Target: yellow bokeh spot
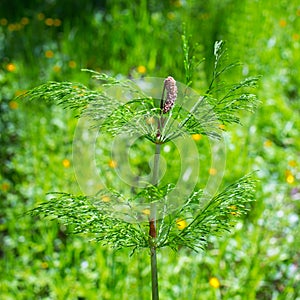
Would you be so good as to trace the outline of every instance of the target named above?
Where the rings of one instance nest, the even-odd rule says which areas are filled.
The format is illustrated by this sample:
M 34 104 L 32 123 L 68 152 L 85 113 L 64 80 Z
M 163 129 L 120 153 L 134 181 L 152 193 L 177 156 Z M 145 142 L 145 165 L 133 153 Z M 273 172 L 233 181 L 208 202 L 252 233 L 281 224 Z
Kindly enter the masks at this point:
M 71 62 L 70 60 L 68 64 L 70 68 L 76 68 L 76 64 L 77 65 L 75 61 L 71 60 Z
M 150 209 L 144 209 L 143 208 L 142 213 L 148 216 L 150 215 Z
M 27 17 L 23 17 L 20 22 L 22 25 L 26 25 L 29 24 L 29 19 Z
M 14 31 L 15 29 L 15 24 L 9 24 L 8 27 L 9 32 L 10 31 Z
M 287 21 L 285 19 L 281 19 L 279 22 L 280 27 L 285 27 L 287 25 Z
M 111 198 L 110 200 L 110 197 L 105 195 L 106 196 L 102 196 L 101 199 L 103 202 L 110 202 Z
M 18 23 L 16 23 L 15 26 L 15 30 L 17 31 L 22 29 L 23 27 L 23 25 Z
M 54 52 L 51 50 L 47 50 L 45 53 L 45 57 L 48 58 L 52 58 L 54 56 Z
M 64 159 L 62 162 L 62 163 L 65 168 L 69 168 L 71 164 L 69 160 L 68 159 Z
M 20 27 L 16 24 L 9 24 L 8 26 L 8 30 L 12 32 L 12 31 L 16 31 L 20 29 L 17 29 Z
M 175 13 L 173 12 L 168 12 L 167 14 L 167 18 L 170 20 L 174 20 L 176 17 Z
M 202 135 L 200 134 L 192 134 L 192 139 L 195 141 L 200 141 L 202 139 Z
M 48 26 L 53 26 L 54 24 L 54 20 L 52 18 L 48 18 L 45 20 L 45 24 Z
M 210 168 L 209 170 L 209 174 L 213 176 L 217 174 L 217 169 L 213 168 Z
M 178 219 L 177 221 L 176 219 L 176 224 L 179 230 L 182 230 L 188 226 L 186 225 L 188 225 L 186 221 L 182 219 Z
M 236 205 L 232 205 L 228 207 L 230 210 L 230 214 L 233 215 L 238 215 L 237 208 L 237 206 Z
M 218 279 L 219 278 L 213 277 L 212 276 L 209 280 L 209 282 L 210 286 L 214 288 L 218 288 L 220 287 L 220 283 Z
M 146 123 L 149 125 L 150 125 L 155 123 L 155 119 L 152 117 L 150 117 L 146 119 Z
M 16 66 L 12 63 L 10 63 L 6 65 L 6 70 L 10 72 L 14 72 L 16 70 Z
M 43 13 L 38 13 L 37 15 L 37 19 L 41 21 L 44 20 L 45 16 Z
M 287 176 L 286 179 L 287 183 L 291 184 L 294 183 L 295 179 L 295 177 L 291 174 Z
M 17 109 L 18 107 L 18 103 L 17 102 L 12 100 L 12 101 L 9 102 L 9 107 L 12 109 Z
M 5 182 L 3 184 L 2 182 L 1 189 L 1 190 L 5 192 L 8 191 L 10 186 L 9 183 Z
M 298 41 L 300 39 L 300 35 L 298 33 L 294 33 L 292 36 L 292 37 L 294 41 Z
M 61 67 L 57 65 L 56 64 L 53 68 L 53 71 L 57 73 L 61 71 Z
M 47 262 L 42 262 L 41 265 L 42 270 L 43 269 L 47 269 L 49 266 Z
M 54 19 L 53 21 L 53 25 L 57 27 L 61 26 L 61 22 L 62 23 L 60 19 Z
M 295 182 L 295 178 L 291 171 L 290 170 L 286 170 L 285 172 L 286 182 L 290 184 L 294 183 Z
M 22 95 L 26 93 L 26 90 L 17 90 L 16 89 L 15 94 L 16 97 Z
M 226 130 L 226 125 L 224 124 L 220 124 L 218 127 L 222 130 Z
M 181 7 L 182 5 L 181 1 L 179 0 L 174 0 L 176 1 L 172 1 L 172 5 L 176 7 Z
M 288 165 L 292 167 L 296 167 L 297 166 L 297 162 L 294 160 L 290 160 L 288 163 Z
M 264 146 L 267 147 L 271 147 L 272 145 L 273 144 L 271 140 L 267 140 L 264 142 Z
M 145 74 L 146 72 L 146 67 L 142 65 L 141 65 L 137 67 L 137 72 L 141 74 Z
M 116 168 L 117 166 L 117 162 L 114 160 L 110 160 L 108 164 L 110 168 Z
M 9 23 L 8 22 L 6 18 L 1 18 L 0 21 L 0 25 L 5 26 Z

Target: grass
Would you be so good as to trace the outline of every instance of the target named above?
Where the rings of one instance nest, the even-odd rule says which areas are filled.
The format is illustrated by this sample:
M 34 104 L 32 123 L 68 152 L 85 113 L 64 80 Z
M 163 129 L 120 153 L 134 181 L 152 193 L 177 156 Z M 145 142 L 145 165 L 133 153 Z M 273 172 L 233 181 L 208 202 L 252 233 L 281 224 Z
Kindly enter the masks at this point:
M 226 39 L 230 56 L 246 63 L 234 76 L 259 74 L 263 75 L 258 92 L 261 103 L 255 114 L 242 116 L 244 127 L 229 126 L 226 136 L 226 172 L 223 178 L 223 186 L 251 170 L 257 170 L 260 181 L 257 191 L 257 200 L 248 216 L 236 226 L 234 232 L 217 240 L 212 240 L 206 253 L 197 254 L 181 248 L 178 254 L 164 250 L 158 254 L 161 299 L 300 299 L 300 274 L 298 269 L 300 240 L 299 235 L 299 180 L 300 176 L 299 155 L 299 70 L 300 64 L 299 47 L 300 13 L 296 1 L 275 4 L 271 1 L 235 3 L 237 1 L 208 1 L 206 5 L 189 0 L 185 4 L 175 1 L 164 4 L 142 1 L 137 5 L 111 0 L 105 9 L 90 10 L 76 19 L 70 10 L 64 17 L 55 1 L 52 7 L 37 7 L 26 11 L 19 9 L 12 15 L 0 15 L 0 38 L 1 152 L 0 194 L 1 198 L 1 274 L 0 299 L 147 299 L 150 292 L 150 279 L 149 256 L 141 251 L 129 259 L 129 251 L 115 252 L 78 236 L 70 236 L 64 227 L 54 222 L 36 219 L 21 214 L 45 199 L 45 193 L 49 191 L 79 191 L 72 168 L 72 143 L 76 122 L 71 114 L 59 108 L 39 103 L 26 104 L 14 101 L 14 97 L 23 91 L 47 80 L 76 81 L 94 87 L 95 83 L 80 68 L 87 68 L 136 77 L 145 75 L 161 77 L 171 75 L 179 81 L 185 81 L 180 46 L 181 25 L 184 21 L 193 40 L 199 42 L 198 54 L 207 58 L 195 73 L 193 87 L 201 92 L 210 73 L 212 44 L 217 39 Z M 99 161 L 113 177 L 113 170 L 109 164 L 109 153 L 105 152 Z M 60 26 L 47 25 L 48 18 L 61 20 Z M 197 142 L 201 149 L 208 147 L 204 138 Z M 209 164 L 204 166 L 204 183 L 210 168 Z M 203 165 L 207 156 L 202 151 Z M 143 162 L 140 156 L 131 158 Z M 215 285 L 210 279 L 216 277 Z

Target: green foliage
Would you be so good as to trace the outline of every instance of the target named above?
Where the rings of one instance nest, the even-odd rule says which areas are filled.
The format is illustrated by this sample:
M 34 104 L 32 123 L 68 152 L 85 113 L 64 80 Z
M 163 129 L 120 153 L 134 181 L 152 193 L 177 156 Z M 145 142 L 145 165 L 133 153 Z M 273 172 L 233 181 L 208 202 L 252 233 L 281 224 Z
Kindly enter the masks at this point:
M 93 127 L 114 135 L 121 134 L 142 136 L 156 144 L 163 144 L 184 134 L 200 134 L 220 138 L 219 123 L 239 123 L 239 119 L 234 113 L 240 110 L 252 110 L 256 103 L 256 96 L 243 91 L 247 88 L 256 86 L 257 78 L 247 78 L 239 83 L 228 86 L 220 80 L 222 74 L 233 68 L 236 64 L 222 65 L 225 54 L 224 43 L 220 41 L 215 43 L 214 53 L 215 57 L 215 64 L 212 81 L 206 93 L 201 97 L 190 94 L 186 87 L 180 92 L 181 98 L 177 99 L 174 106 L 165 118 L 162 114 L 162 104 L 156 105 L 161 101 L 146 95 L 132 80 L 121 80 L 95 71 L 85 70 L 91 72 L 93 78 L 103 83 L 102 87 L 95 92 L 81 85 L 64 82 L 60 83 L 50 82 L 27 92 L 21 96 L 33 99 L 44 99 L 67 108 L 80 109 L 80 115 L 89 119 Z M 249 177 L 245 177 L 208 201 L 206 205 L 201 202 L 202 192 L 198 191 L 193 194 L 182 207 L 176 208 L 176 214 L 170 213 L 167 203 L 163 207 L 161 223 L 158 228 L 158 233 L 156 238 L 149 237 L 148 228 L 149 219 L 144 222 L 140 212 L 134 210 L 139 201 L 145 200 L 149 205 L 150 216 L 153 212 L 152 205 L 160 200 L 167 201 L 167 193 L 172 189 L 168 184 L 164 189 L 154 185 L 144 189 L 131 199 L 129 199 L 117 192 L 101 190 L 95 197 L 81 196 L 76 196 L 69 194 L 59 194 L 54 198 L 32 210 L 31 213 L 47 216 L 54 216 L 62 221 L 64 225 L 71 226 L 72 233 L 83 233 L 94 234 L 97 241 L 110 245 L 118 249 L 129 247 L 134 249 L 168 246 L 175 250 L 178 246 L 186 246 L 195 250 L 205 248 L 210 235 L 229 230 L 233 223 L 233 219 L 245 213 L 248 208 L 246 204 L 253 201 L 254 186 L 252 181 Z M 195 62 L 195 58 L 190 58 L 189 44 L 184 35 L 183 40 L 184 61 L 188 85 L 190 85 Z M 189 220 L 188 226 L 181 231 L 174 231 L 176 219 L 183 216 Z M 185 110 L 187 103 L 191 102 L 192 97 L 198 98 L 189 111 Z M 160 127 L 159 138 L 156 132 Z M 103 197 L 108 197 L 107 201 L 103 201 Z M 193 204 L 198 200 L 198 205 Z M 217 98 L 212 97 L 217 94 Z
M 77 236 L 67 236 L 65 226 L 28 216 L 20 218 L 20 214 L 37 205 L 47 191 L 56 190 L 72 191 L 76 183 L 72 168 L 72 139 L 77 120 L 58 107 L 43 103 L 13 102 L 15 95 L 48 80 L 80 82 L 91 88 L 92 84 L 87 73 L 78 71 L 83 68 L 134 76 L 175 76 L 178 81 L 186 82 L 180 47 L 180 23 L 185 22 L 193 38 L 191 42 L 199 42 L 200 57 L 207 58 L 193 73 L 192 87 L 204 95 L 211 78 L 214 65 L 213 44 L 215 40 L 225 40 L 230 47 L 230 57 L 244 62 L 244 66 L 226 74 L 226 81 L 235 82 L 253 74 L 263 74 L 257 92 L 262 103 L 254 115 L 241 117 L 244 127 L 232 125 L 226 134 L 226 165 L 230 166 L 224 174 L 224 183 L 229 184 L 236 178 L 254 169 L 258 169 L 257 199 L 247 217 L 240 220 L 232 232 L 213 240 L 205 253 L 195 253 L 183 248 L 176 253 L 164 248 L 159 253 L 161 298 L 166 299 L 264 299 L 293 300 L 299 298 L 299 199 L 299 104 L 299 3 L 285 0 L 275 4 L 271 1 L 185 1 L 147 2 L 106 1 L 105 10 L 95 6 L 87 11 L 86 3 L 53 1 L 32 2 L 25 7 L 20 1 L 0 1 L 0 40 L 1 172 L 0 176 L 1 214 L 0 226 L 1 254 L 0 267 L 1 271 L 0 299 L 147 299 L 149 270 L 147 251 L 138 252 L 129 260 L 126 248 L 116 254 L 110 249 Z M 203 138 L 196 142 L 200 150 L 202 180 L 208 178 L 210 169 L 208 140 Z M 107 166 L 107 155 L 97 157 L 106 174 L 114 171 Z M 61 27 L 45 25 L 46 18 L 61 20 Z M 209 280 L 214 275 L 220 282 L 220 288 L 210 287 Z M 176 157 L 171 143 L 163 146 L 172 150 L 163 154 L 167 157 Z M 139 153 L 134 159 L 144 166 L 144 157 Z M 71 167 L 67 168 L 61 164 L 64 159 L 70 159 Z M 47 50 L 53 50 L 53 58 L 44 57 Z M 138 66 L 144 66 L 145 73 L 140 73 Z M 8 66 L 15 67 L 14 71 L 8 71 Z M 68 66 L 72 60 L 76 67 Z M 107 182 L 115 181 L 111 175 Z M 78 188 L 73 194 L 81 193 Z M 84 9 L 76 9 L 80 4 Z M 107 144 L 101 141 L 104 148 Z
M 223 41 L 219 41 L 215 43 L 214 51 L 215 61 L 212 79 L 207 93 L 208 101 L 212 106 L 212 110 L 216 113 L 217 117 L 222 124 L 234 123 L 238 123 L 240 122 L 239 118 L 235 115 L 236 111 L 243 110 L 253 112 L 257 104 L 257 96 L 248 92 L 246 88 L 256 88 L 259 77 L 248 77 L 237 83 L 228 85 L 222 78 L 222 75 L 238 65 L 237 63 L 225 64 L 227 60 L 227 51 Z
M 146 200 L 150 203 L 161 200 L 166 203 L 163 207 L 162 218 L 159 222 L 158 236 L 155 240 L 156 248 L 169 247 L 175 250 L 180 246 L 185 246 L 194 250 L 205 250 L 210 236 L 221 235 L 225 231 L 229 231 L 242 215 L 247 213 L 250 208 L 249 204 L 254 200 L 255 181 L 248 175 L 227 187 L 218 194 L 209 199 L 205 199 L 202 191 L 195 191 L 181 207 L 177 207 L 175 212 L 169 212 L 173 205 L 167 202 L 168 193 L 174 188 L 169 185 L 161 188 L 151 186 L 143 190 L 131 199 L 127 199 L 122 195 L 116 192 L 104 190 L 99 192 L 96 197 L 79 196 L 63 193 L 52 194 L 51 200 L 40 204 L 28 213 L 35 215 L 39 215 L 53 219 L 57 219 L 69 228 L 70 232 L 76 234 L 81 233 L 86 234 L 102 244 L 107 244 L 117 249 L 130 247 L 134 250 L 141 248 L 149 248 L 153 241 L 149 240 L 148 230 L 149 232 L 148 221 L 142 216 L 143 212 L 135 209 L 138 200 Z M 175 223 L 179 221 L 187 222 L 187 226 L 181 229 Z
M 65 225 L 70 226 L 70 231 L 73 233 L 86 233 L 92 236 L 98 241 L 105 245 L 108 244 L 114 248 L 118 249 L 123 248 L 130 247 L 134 249 L 140 247 L 146 247 L 148 238 L 145 232 L 141 229 L 140 225 L 124 221 L 116 215 L 116 212 L 112 210 L 111 202 L 107 203 L 100 198 L 94 198 L 86 196 L 76 196 L 64 193 L 53 194 L 54 197 L 47 202 L 41 204 L 29 212 L 34 215 L 41 215 L 58 219 Z M 120 195 L 115 204 L 115 210 L 117 205 L 121 205 L 123 206 L 120 210 L 127 207 L 130 207 L 130 203 L 121 202 Z
M 33 100 L 41 100 L 66 107 L 77 110 L 78 109 L 82 109 L 93 99 L 100 96 L 101 94 L 95 91 L 92 91 L 82 84 L 78 83 L 64 82 L 48 82 L 30 90 L 23 94 L 18 97 L 27 97 Z
M 182 46 L 184 57 L 183 61 L 184 65 L 185 73 L 185 84 L 188 86 L 192 85 L 192 79 L 194 76 L 195 69 L 197 68 L 202 61 L 197 61 L 197 56 L 196 58 L 195 53 L 197 50 L 198 45 L 195 45 L 195 46 L 191 48 L 191 37 L 187 37 L 186 31 L 185 24 L 184 27 L 184 31 L 182 37 Z
M 83 115 L 89 119 L 94 126 L 99 128 L 103 131 L 116 135 L 122 132 L 131 135 L 138 134 L 155 143 L 158 142 L 156 125 L 148 120 L 158 120 L 160 116 L 160 109 L 156 104 L 157 100 L 146 94 L 131 80 L 119 80 L 105 74 L 94 71 L 84 70 L 93 73 L 93 78 L 103 83 L 105 88 L 100 91 L 93 91 L 81 84 L 50 82 L 33 89 L 21 96 L 33 99 L 44 99 L 71 109 L 80 108 Z M 215 57 L 215 66 L 212 80 L 206 93 L 201 97 L 194 95 L 190 96 L 185 87 L 178 98 L 173 109 L 165 118 L 165 124 L 159 142 L 164 143 L 184 134 L 195 134 L 199 133 L 214 138 L 221 138 L 219 124 L 240 123 L 237 113 L 244 110 L 253 111 L 257 103 L 256 95 L 249 93 L 244 89 L 256 87 L 258 77 L 247 78 L 238 83 L 229 85 L 221 80 L 223 74 L 237 65 L 235 64 L 223 65 L 223 59 L 226 54 L 224 42 L 216 42 L 214 51 Z M 186 77 L 191 78 L 191 66 L 195 65 L 194 61 L 184 62 L 190 66 L 186 68 Z M 184 37 L 184 51 L 189 51 L 187 42 Z M 188 112 L 184 107 L 194 102 L 193 106 Z M 108 94 L 113 86 L 116 90 L 113 95 Z M 188 54 L 186 54 L 185 60 L 189 60 Z M 115 95 L 119 91 L 122 95 Z
M 187 226 L 178 230 L 173 230 L 169 229 L 170 225 L 161 224 L 166 227 L 162 234 L 166 236 L 160 246 L 168 246 L 176 250 L 178 246 L 185 246 L 194 250 L 202 250 L 206 249 L 209 239 L 215 235 L 219 236 L 236 224 L 240 216 L 246 214 L 250 208 L 249 204 L 255 199 L 255 180 L 248 175 L 228 186 L 222 191 L 210 199 L 205 199 L 202 191 L 194 192 L 184 205 L 180 208 L 174 216 L 176 221 L 180 218 L 183 222 L 187 222 Z M 171 218 L 172 222 L 175 220 Z

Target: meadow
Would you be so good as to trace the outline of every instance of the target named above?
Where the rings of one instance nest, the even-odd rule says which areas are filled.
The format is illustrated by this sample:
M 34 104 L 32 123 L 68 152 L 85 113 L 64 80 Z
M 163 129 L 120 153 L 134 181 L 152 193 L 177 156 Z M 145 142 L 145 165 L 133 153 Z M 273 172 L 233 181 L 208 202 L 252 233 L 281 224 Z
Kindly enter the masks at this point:
M 221 40 L 226 41 L 229 62 L 241 61 L 242 65 L 228 74 L 228 80 L 232 81 L 249 76 L 260 76 L 258 87 L 255 91 L 260 102 L 254 113 L 241 113 L 242 126 L 230 125 L 223 130 L 226 149 L 226 165 L 221 178 L 221 188 L 254 170 L 258 179 L 254 202 L 249 213 L 238 222 L 231 232 L 210 240 L 207 250 L 197 253 L 185 248 L 176 252 L 165 248 L 158 252 L 158 271 L 161 299 L 250 299 L 300 300 L 300 237 L 299 233 L 300 193 L 300 100 L 299 95 L 300 73 L 300 7 L 296 0 L 275 2 L 268 0 L 185 1 L 173 0 L 163 2 L 142 0 L 138 1 L 61 1 L 27 1 L 27 5 L 16 1 L 1 1 L 0 8 L 0 161 L 1 232 L 0 253 L 0 299 L 88 299 L 150 299 L 151 288 L 148 251 L 138 251 L 130 257 L 130 250 L 115 250 L 92 241 L 86 236 L 68 234 L 68 228 L 56 221 L 30 216 L 25 213 L 47 199 L 47 193 L 54 191 L 81 193 L 73 167 L 73 143 L 77 122 L 74 113 L 51 103 L 37 100 L 29 102 L 15 98 L 28 90 L 48 81 L 81 83 L 92 89 L 98 89 L 97 84 L 84 69 L 90 69 L 121 78 L 166 77 L 171 75 L 179 82 L 185 82 L 182 36 L 184 27 L 193 46 L 191 52 L 199 63 L 193 74 L 192 88 L 202 94 L 212 74 L 214 42 Z M 208 177 L 219 176 L 209 160 L 206 136 L 196 136 L 195 140 L 201 154 L 200 184 L 205 184 Z M 97 163 L 108 182 L 113 181 L 117 162 L 110 160 L 108 142 L 103 139 Z M 144 167 L 142 152 L 131 158 L 135 165 Z M 174 160 L 171 167 L 179 169 L 178 161 Z

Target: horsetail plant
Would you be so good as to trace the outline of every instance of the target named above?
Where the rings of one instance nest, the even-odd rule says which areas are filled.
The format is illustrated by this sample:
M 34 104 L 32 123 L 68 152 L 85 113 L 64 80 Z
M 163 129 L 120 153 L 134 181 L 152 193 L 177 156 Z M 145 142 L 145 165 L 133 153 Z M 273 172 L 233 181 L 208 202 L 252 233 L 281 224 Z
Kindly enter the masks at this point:
M 77 111 L 79 116 L 87 118 L 90 122 L 90 127 L 107 133 L 114 138 L 123 135 L 127 137 L 136 136 L 154 144 L 154 157 L 151 175 L 140 189 L 133 189 L 130 197 L 112 188 L 102 188 L 92 195 L 75 195 L 63 192 L 51 193 L 51 199 L 32 209 L 29 214 L 56 218 L 69 227 L 71 232 L 76 233 L 93 235 L 96 242 L 111 246 L 116 249 L 130 248 L 134 251 L 145 248 L 150 252 L 152 288 L 152 300 L 159 300 L 157 261 L 157 250 L 167 246 L 176 251 L 180 245 L 196 251 L 205 250 L 211 235 L 219 235 L 231 228 L 249 209 L 254 198 L 255 180 L 251 174 L 244 176 L 214 195 L 208 195 L 205 190 L 193 188 L 183 200 L 180 189 L 172 182 L 161 184 L 160 166 L 161 150 L 162 145 L 180 138 L 187 139 L 194 134 L 200 134 L 214 140 L 219 140 L 223 137 L 219 124 L 241 123 L 237 113 L 243 110 L 253 111 L 257 102 L 256 96 L 248 92 L 249 88 L 255 87 L 258 77 L 248 78 L 238 83 L 227 85 L 220 77 L 237 64 L 221 65 L 226 52 L 223 41 L 215 42 L 215 63 L 212 79 L 206 92 L 201 96 L 194 93 L 185 85 L 179 84 L 171 76 L 159 81 L 162 94 L 160 99 L 145 92 L 138 82 L 126 79 L 122 80 L 103 74 L 88 70 L 94 79 L 102 84 L 100 89 L 92 90 L 83 85 L 66 82 L 49 82 L 33 89 L 22 96 L 32 99 L 43 99 Z M 183 37 L 184 47 L 184 62 L 186 73 L 187 85 L 191 85 L 191 61 L 195 59 L 190 57 L 186 37 Z M 115 96 L 120 93 L 110 93 L 114 90 L 121 91 L 122 97 Z M 154 89 L 159 84 L 155 80 Z

